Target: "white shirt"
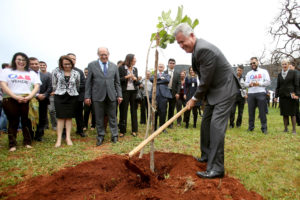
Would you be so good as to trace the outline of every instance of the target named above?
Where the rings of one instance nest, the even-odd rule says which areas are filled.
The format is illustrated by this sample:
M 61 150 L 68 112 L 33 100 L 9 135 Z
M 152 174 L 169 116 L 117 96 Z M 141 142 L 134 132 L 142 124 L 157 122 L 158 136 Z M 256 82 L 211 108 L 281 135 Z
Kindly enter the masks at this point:
M 258 66 L 256 71 L 252 70 L 247 73 L 245 83 L 244 82 L 245 87 L 248 87 L 248 93 L 259 93 L 264 92 L 265 94 L 266 90 L 265 87 L 269 86 L 271 84 L 270 77 L 268 71 L 259 67 Z M 259 86 L 249 87 L 249 83 L 259 82 Z
M 41 82 L 38 76 L 35 72 L 31 71 L 26 71 L 12 70 L 11 68 L 7 68 L 2 71 L 0 75 L 0 81 L 6 82 L 8 86 L 9 89 L 15 94 L 19 95 L 26 94 L 30 94 L 35 84 L 41 84 Z

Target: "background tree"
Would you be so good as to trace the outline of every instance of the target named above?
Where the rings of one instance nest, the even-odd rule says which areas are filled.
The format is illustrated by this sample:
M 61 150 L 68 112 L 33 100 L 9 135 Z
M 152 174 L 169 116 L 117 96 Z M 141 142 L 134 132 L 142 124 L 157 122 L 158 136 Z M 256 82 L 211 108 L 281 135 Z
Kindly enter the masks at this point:
M 295 60 L 300 57 L 300 6 L 298 5 L 299 1 L 297 0 L 284 0 L 286 1 L 282 4 L 282 8 L 279 14 L 272 23 L 269 31 L 273 38 L 276 44 L 275 49 L 271 53 L 271 63 L 279 63 L 280 59 L 283 57 L 291 58 Z

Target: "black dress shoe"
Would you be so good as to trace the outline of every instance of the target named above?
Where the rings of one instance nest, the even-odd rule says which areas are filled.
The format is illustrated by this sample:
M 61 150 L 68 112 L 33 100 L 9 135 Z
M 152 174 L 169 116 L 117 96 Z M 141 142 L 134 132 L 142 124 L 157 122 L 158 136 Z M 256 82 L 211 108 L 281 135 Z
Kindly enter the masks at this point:
M 196 172 L 196 175 L 201 178 L 213 179 L 214 178 L 223 178 L 224 176 L 224 172 L 219 172 L 211 170 L 211 171 Z
M 116 136 L 114 137 L 112 137 L 111 142 L 116 143 L 117 143 L 118 139 L 118 137 Z
M 84 132 L 83 132 L 76 133 L 82 137 L 86 137 L 86 134 Z
M 102 144 L 104 140 L 104 136 L 99 136 L 97 139 L 96 147 L 97 146 L 103 145 Z
M 207 162 L 209 160 L 206 158 L 201 157 L 199 158 L 195 157 L 195 158 L 198 162 L 203 163 Z
M 266 130 L 262 130 L 262 133 L 266 135 L 267 134 L 268 134 L 267 130 L 265 129 Z

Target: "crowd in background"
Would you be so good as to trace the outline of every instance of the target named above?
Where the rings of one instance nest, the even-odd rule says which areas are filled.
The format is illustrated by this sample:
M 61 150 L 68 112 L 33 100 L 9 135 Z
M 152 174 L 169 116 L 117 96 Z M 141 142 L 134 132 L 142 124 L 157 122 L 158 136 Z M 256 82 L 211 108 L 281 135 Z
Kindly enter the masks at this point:
M 10 64 L 3 64 L 0 79 L 1 88 L 0 121 L 1 131 L 8 133 L 9 151 L 15 151 L 17 146 L 17 133 L 20 128 L 24 138 L 23 143 L 26 148 L 32 148 L 32 141 L 43 142 L 44 130 L 49 127 L 49 116 L 52 129 L 56 131 L 57 135 L 55 147 L 60 147 L 64 137 L 68 146 L 73 144 L 71 137 L 72 127 L 72 119 L 76 120 L 76 133 L 82 137 L 86 137 L 86 130 L 97 130 L 96 146 L 103 144 L 108 124 L 111 132 L 111 142 L 115 143 L 127 134 L 129 128 L 127 122 L 128 111 L 130 107 L 131 125 L 130 134 L 135 138 L 139 132 L 139 124 L 146 124 L 149 114 L 148 103 L 151 104 L 154 76 L 153 72 L 147 71 L 144 78 L 140 77 L 136 65 L 136 58 L 134 54 L 128 54 L 123 61 L 119 61 L 116 65 L 109 60 L 109 52 L 107 48 L 102 47 L 97 50 L 99 59 L 91 62 L 83 71 L 76 66 L 76 54 L 70 53 L 59 57 L 58 66 L 51 73 L 47 71 L 47 63 L 34 57 L 29 57 L 23 53 L 15 53 Z M 178 113 L 193 96 L 201 80 L 194 71 L 193 67 L 177 69 L 175 59 L 170 58 L 166 66 L 159 62 L 157 75 L 156 97 L 155 128 L 163 125 L 166 121 L 174 116 L 175 108 Z M 266 88 L 271 83 L 268 71 L 260 67 L 257 57 L 251 57 L 250 62 L 251 70 L 243 77 L 243 66 L 237 66 L 236 75 L 242 88 L 238 93 L 230 115 L 229 128 L 241 127 L 244 107 L 247 101 L 249 117 L 248 131 L 253 131 L 255 127 L 255 112 L 258 107 L 262 133 L 268 134 L 267 119 L 268 108 L 270 94 Z M 292 133 L 296 135 L 296 124 L 300 125 L 299 112 L 299 90 L 300 74 L 295 68 L 295 63 L 285 59 L 281 61 L 282 71 L 278 74 L 276 90 L 273 97 L 272 107 L 276 106 L 279 101 L 280 113 L 283 117 L 284 132 L 288 132 L 289 118 L 291 118 L 292 128 Z M 193 109 L 185 112 L 183 117 L 177 118 L 177 127 L 183 124 L 186 129 L 190 128 L 191 111 L 193 116 L 192 127 L 196 129 L 198 119 L 205 108 L 205 99 L 200 99 Z M 171 124 L 168 128 L 172 129 L 175 125 Z M 138 110 L 140 110 L 140 119 L 138 119 Z M 235 123 L 236 109 L 237 108 L 237 119 Z M 150 98 L 148 102 L 147 93 Z

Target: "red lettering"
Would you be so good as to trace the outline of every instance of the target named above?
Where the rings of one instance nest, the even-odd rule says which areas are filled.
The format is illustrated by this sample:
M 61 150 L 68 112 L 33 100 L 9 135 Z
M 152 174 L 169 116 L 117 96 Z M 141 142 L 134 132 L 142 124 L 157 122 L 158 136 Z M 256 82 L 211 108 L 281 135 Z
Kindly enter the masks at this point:
M 25 78 L 25 80 L 29 80 L 30 81 L 31 80 L 30 76 L 26 75 Z
M 255 74 L 254 79 L 257 79 L 257 75 L 256 76 Z
M 20 74 L 17 79 L 24 79 Z
M 262 78 L 262 74 L 258 74 L 258 78 Z

